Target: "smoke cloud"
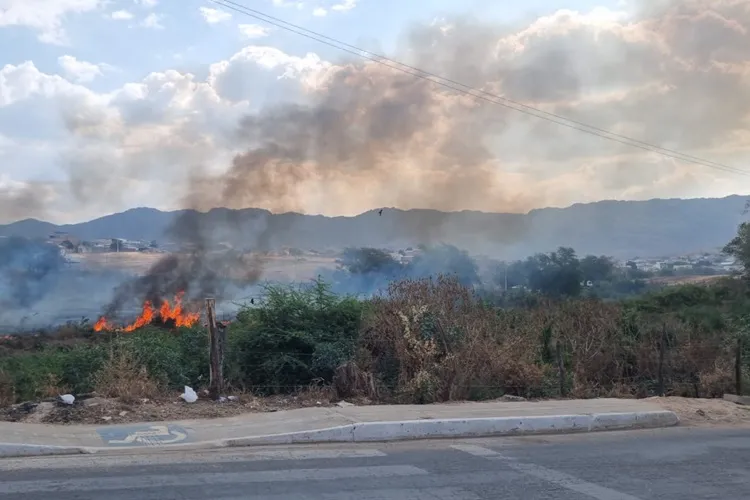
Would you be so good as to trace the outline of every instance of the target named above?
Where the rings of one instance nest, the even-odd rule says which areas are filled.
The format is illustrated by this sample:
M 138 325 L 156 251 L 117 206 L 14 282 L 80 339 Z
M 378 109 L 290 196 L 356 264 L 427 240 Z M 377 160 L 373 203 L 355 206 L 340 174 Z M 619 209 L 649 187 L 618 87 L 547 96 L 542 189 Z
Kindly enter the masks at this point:
M 46 288 L 55 283 L 51 281 L 58 277 L 64 266 L 65 261 L 56 247 L 35 242 L 21 238 L 0 238 L 0 306 L 0 310 L 9 307 L 28 307 L 39 301 L 43 296 Z
M 124 88 L 107 101 L 95 94 L 66 88 L 65 124 L 77 142 L 65 155 L 73 198 L 96 207 L 121 199 L 124 192 L 171 200 L 173 206 L 205 211 L 215 207 L 238 209 L 258 207 L 280 212 L 351 214 L 378 207 L 515 212 L 605 198 L 642 198 L 723 194 L 736 188 L 736 181 L 725 174 L 646 153 L 467 96 L 369 61 L 344 59 L 331 63 L 312 56 L 295 58 L 268 47 L 248 47 L 227 61 L 212 66 L 205 81 L 174 71 L 159 73 Z M 522 103 L 659 145 L 739 166 L 750 157 L 750 3 L 743 0 L 662 0 L 632 3 L 624 12 L 600 9 L 585 13 L 563 10 L 524 24 L 494 25 L 466 18 L 449 19 L 407 29 L 393 57 L 425 70 Z M 116 312 L 126 297 L 158 297 L 185 288 L 199 294 L 225 295 L 223 275 L 236 273 L 246 284 L 262 278 L 262 261 L 243 262 L 242 251 L 270 248 L 279 232 L 294 230 L 294 216 L 270 219 L 264 213 L 223 212 L 202 218 L 188 211 L 172 226 L 171 235 L 190 252 L 165 258 L 146 277 L 121 288 L 109 309 Z M 290 98 L 260 106 L 248 99 L 253 89 L 245 69 L 259 64 L 282 71 L 278 84 Z M 530 228 L 511 219 L 495 227 L 473 227 L 474 238 L 497 246 L 522 244 Z M 444 238 L 447 216 L 428 212 L 409 231 L 430 245 Z M 32 213 L 34 197 L 0 191 L 0 199 L 19 195 Z M 230 240 L 236 253 L 218 255 L 216 245 Z M 99 169 L 103 159 L 112 169 Z
M 123 273 L 112 271 L 89 272 L 78 269 L 65 258 L 57 247 L 44 242 L 17 237 L 0 237 L 0 327 L 5 331 L 28 327 L 44 327 L 72 321 L 91 319 L 91 314 L 104 305 L 111 295 L 113 287 L 127 278 Z
M 728 194 L 737 183 L 727 174 L 649 154 L 458 93 L 374 63 L 351 58 L 328 63 L 313 55 L 297 58 L 270 47 L 249 46 L 225 61 L 211 66 L 206 80 L 172 70 L 153 74 L 106 97 L 20 66 L 13 69 L 52 88 L 57 84 L 68 131 L 75 139 L 64 152 L 66 175 L 74 181 L 64 195 L 99 210 L 137 198 L 145 204 L 176 207 L 260 207 L 274 211 L 350 215 L 381 207 L 524 212 L 531 209 L 611 198 L 621 199 Z M 522 23 L 495 25 L 467 18 L 448 19 L 407 29 L 392 56 L 428 71 L 516 101 L 659 145 L 739 166 L 748 159 L 750 6 L 742 0 L 666 0 L 629 3 L 626 10 L 560 11 Z M 269 96 L 268 102 L 257 102 L 257 95 Z
M 305 80 L 306 102 L 270 107 L 243 118 L 235 140 L 245 147 L 223 174 L 201 177 L 200 207 L 264 207 L 274 211 L 350 213 L 377 206 L 519 212 L 560 202 L 563 193 L 588 189 L 648 194 L 647 187 L 666 182 L 697 183 L 707 175 L 704 168 L 665 159 L 475 99 L 369 61 L 352 60 L 318 69 L 315 78 Z M 750 4 L 735 0 L 644 2 L 637 13 L 595 11 L 586 15 L 564 10 L 524 26 L 490 26 L 464 19 L 411 28 L 396 56 L 418 67 L 508 98 L 667 147 L 706 155 L 722 162 L 748 153 L 737 149 L 736 138 L 746 136 L 750 115 Z M 503 238 L 522 237 L 524 232 L 510 231 Z M 207 180 L 214 188 L 205 190 Z

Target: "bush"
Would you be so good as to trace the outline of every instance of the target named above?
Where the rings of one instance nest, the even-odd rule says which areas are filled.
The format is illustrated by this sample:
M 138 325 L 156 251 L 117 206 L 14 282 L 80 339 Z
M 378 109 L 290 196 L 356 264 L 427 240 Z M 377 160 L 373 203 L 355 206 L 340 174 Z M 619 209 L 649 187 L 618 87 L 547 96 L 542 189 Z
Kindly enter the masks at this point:
M 96 393 L 101 396 L 118 398 L 125 403 L 133 403 L 144 398 L 152 398 L 158 396 L 161 392 L 161 387 L 149 374 L 145 366 L 134 358 L 132 352 L 126 349 L 113 349 L 109 357 L 94 377 L 94 381 Z
M 384 297 L 373 299 L 364 323 L 361 347 L 369 359 L 362 361 L 368 370 L 374 372 L 382 385 L 398 399 L 417 402 L 429 402 L 468 398 L 479 389 L 497 396 L 507 393 L 536 395 L 544 377 L 544 368 L 537 363 L 535 346 L 536 338 L 525 331 L 511 328 L 517 313 L 496 311 L 477 298 L 454 277 L 441 277 L 436 280 L 409 280 L 393 283 Z
M 53 347 L 34 352 L 26 352 L 0 357 L 0 373 L 3 373 L 7 384 L 11 385 L 14 396 L 17 401 L 30 400 L 53 396 L 53 385 L 58 387 L 62 393 L 69 391 L 78 393 L 89 392 L 93 389 L 93 376 L 100 368 L 106 357 L 106 351 L 99 345 L 78 345 L 73 347 Z
M 103 369 L 112 371 L 113 356 L 122 356 L 143 369 L 157 386 L 178 389 L 185 385 L 199 385 L 208 379 L 208 342 L 205 330 L 184 328 L 172 332 L 152 327 L 147 327 L 132 333 L 114 336 L 110 340 L 68 345 L 51 344 L 35 350 L 17 352 L 0 356 L 0 392 L 6 400 L 11 392 L 15 401 L 24 401 L 54 396 L 66 392 L 77 394 L 92 392 L 97 384 L 97 377 Z M 122 376 L 127 378 L 131 374 L 123 372 Z
M 659 381 L 660 348 L 664 349 L 663 377 L 668 395 L 717 396 L 733 389 L 733 361 L 738 337 L 750 338 L 750 312 L 745 285 L 735 280 L 712 287 L 676 287 L 625 302 L 604 302 L 595 298 L 553 299 L 528 294 L 513 307 L 504 309 L 477 295 L 456 276 L 393 281 L 385 294 L 366 301 L 336 295 L 320 280 L 305 286 L 268 286 L 263 303 L 242 308 L 229 328 L 225 375 L 231 386 L 265 394 L 284 393 L 312 385 L 332 385 L 341 397 L 364 396 L 374 400 L 425 403 L 440 401 L 493 398 L 507 394 L 529 397 L 560 396 L 559 363 L 566 369 L 563 384 L 566 394 L 577 397 L 654 395 Z M 58 339 L 57 343 L 9 342 L 0 353 L 0 402 L 38 399 L 69 391 L 78 394 L 96 389 L 108 395 L 132 400 L 187 385 L 198 388 L 208 383 L 208 336 L 204 328 L 183 328 L 173 331 L 149 326 L 129 334 Z M 750 341 L 746 342 L 746 358 L 750 360 Z
M 128 334 L 117 336 L 117 347 L 128 351 L 136 361 L 144 366 L 148 372 L 160 385 L 171 388 L 178 389 L 185 385 L 196 386 L 207 383 L 209 376 L 208 335 L 204 328 L 181 328 L 175 331 L 170 331 L 154 327 L 147 327 Z
M 228 371 L 231 383 L 244 388 L 250 388 L 262 393 L 276 393 L 307 385 L 317 379 L 331 383 L 336 368 L 350 359 L 357 337 L 363 303 L 351 298 L 334 295 L 326 284 L 315 280 L 311 285 L 295 287 L 276 285 L 267 287 L 265 299 L 260 307 L 244 307 L 229 330 L 229 364 Z

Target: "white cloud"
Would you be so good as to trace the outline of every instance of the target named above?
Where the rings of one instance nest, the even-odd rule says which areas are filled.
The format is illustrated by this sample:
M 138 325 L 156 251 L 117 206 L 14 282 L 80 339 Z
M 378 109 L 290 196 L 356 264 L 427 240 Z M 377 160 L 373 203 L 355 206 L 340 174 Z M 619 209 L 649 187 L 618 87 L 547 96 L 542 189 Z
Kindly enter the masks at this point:
M 33 96 L 48 98 L 56 96 L 65 96 L 91 94 L 89 90 L 84 87 L 74 84 L 57 75 L 50 75 L 40 72 L 31 60 L 18 65 L 9 64 L 0 69 L 0 108 L 26 99 Z
M 42 72 L 31 62 L 0 67 L 0 122 L 12 136 L 0 141 L 0 164 L 11 166 L 4 187 L 18 192 L 29 178 L 58 179 L 56 209 L 70 217 L 83 218 L 136 205 L 178 205 L 194 164 L 220 171 L 232 165 L 232 156 L 260 137 L 238 133 L 239 126 L 258 126 L 273 139 L 303 140 L 304 153 L 314 155 L 314 146 L 342 145 L 324 166 L 290 163 L 262 173 L 274 187 L 286 168 L 294 169 L 295 182 L 285 192 L 294 193 L 300 211 L 350 214 L 376 206 L 450 204 L 440 208 L 521 211 L 544 205 L 559 206 L 582 201 L 687 195 L 720 196 L 737 190 L 737 180 L 725 173 L 646 157 L 638 151 L 452 93 L 440 92 L 423 80 L 397 75 L 381 65 L 352 61 L 337 67 L 313 54 L 293 55 L 272 47 L 250 45 L 226 59 L 196 70 L 196 74 L 165 69 L 106 93 L 95 92 L 80 83 L 105 67 L 62 57 L 60 63 L 76 69 L 66 77 Z M 430 59 L 427 70 L 587 123 L 730 165 L 747 164 L 750 70 L 745 41 L 731 23 L 721 24 L 699 41 L 683 33 L 702 34 L 714 19 L 678 13 L 659 24 L 600 10 L 585 14 L 566 12 L 543 17 L 516 30 L 454 20 L 454 29 L 444 31 L 441 24 L 424 27 L 413 48 L 420 54 L 446 54 L 445 58 Z M 373 171 L 337 171 L 331 165 L 360 151 L 373 152 Z M 282 108 L 290 114 L 272 115 L 295 130 L 275 129 L 262 117 L 278 102 L 301 104 Z M 455 197 L 425 195 L 442 178 Z M 447 172 L 460 167 L 470 181 L 457 185 Z M 393 146 L 386 161 L 374 153 L 403 138 L 403 147 Z M 0 218 L 27 216 L 28 212 L 6 212 L 0 192 Z M 303 104 L 323 101 L 327 114 L 318 115 Z M 249 199 L 248 204 L 280 206 L 270 194 L 268 200 Z M 351 186 L 369 185 L 366 197 Z M 35 155 L 42 140 L 46 149 L 43 157 Z M 259 109 L 258 120 L 242 120 Z M 467 151 L 470 167 L 458 159 Z M 471 45 L 471 54 L 459 51 Z
M 303 1 L 293 0 L 273 0 L 272 2 L 274 6 L 281 7 L 295 7 L 299 9 L 303 9 L 305 5 Z
M 231 14 L 225 11 L 213 8 L 204 7 L 201 6 L 199 10 L 205 21 L 210 24 L 215 24 L 227 21 L 231 19 Z
M 317 17 L 323 17 L 327 15 L 327 11 L 326 9 L 321 7 L 318 7 L 313 10 L 313 15 Z
M 96 64 L 84 61 L 80 61 L 73 56 L 67 55 L 63 55 L 58 58 L 58 62 L 65 73 L 65 77 L 80 83 L 84 83 L 92 81 L 99 76 L 103 76 L 104 71 L 112 69 L 111 65 L 103 64 Z
M 111 17 L 112 19 L 117 20 L 129 20 L 134 18 L 133 14 L 126 10 L 120 10 L 112 12 Z
M 287 100 L 293 99 L 295 92 L 300 95 L 318 87 L 323 76 L 331 66 L 328 62 L 322 60 L 315 54 L 309 53 L 302 57 L 288 54 L 274 47 L 262 46 L 247 46 L 227 60 L 212 64 L 209 68 L 208 82 L 222 98 L 235 102 L 251 100 L 256 87 L 247 83 L 257 77 L 259 69 L 272 74 L 277 79 L 273 83 L 273 90 L 286 97 Z
M 250 39 L 254 39 L 266 37 L 270 34 L 270 28 L 256 24 L 239 24 L 238 27 L 243 36 Z
M 162 29 L 165 27 L 161 23 L 162 16 L 155 13 L 151 13 L 142 21 L 141 26 L 148 28 L 155 29 Z
M 340 3 L 334 5 L 330 8 L 335 11 L 348 11 L 356 7 L 357 3 L 357 0 L 344 0 Z
M 135 0 L 135 3 L 140 5 L 146 8 L 151 8 L 155 7 L 158 3 L 158 0 Z
M 0 222 L 27 217 L 31 211 L 4 210 L 6 200 L 9 207 L 19 207 L 21 198 L 33 190 L 24 188 L 26 180 L 34 176 L 49 180 L 53 196 L 45 211 L 37 206 L 33 214 L 44 219 L 66 220 L 91 217 L 102 211 L 121 210 L 132 203 L 154 206 L 154 191 L 163 193 L 164 208 L 173 208 L 182 195 L 189 177 L 184 168 L 200 165 L 212 171 L 226 169 L 241 146 L 237 142 L 236 130 L 241 118 L 248 114 L 252 90 L 264 80 L 271 89 L 283 88 L 284 97 L 301 90 L 304 80 L 326 65 L 315 56 L 296 57 L 272 48 L 251 47 L 211 66 L 208 79 L 200 79 L 192 74 L 171 70 L 153 73 L 138 82 L 128 83 L 111 92 L 97 93 L 81 84 L 105 71 L 107 66 L 88 63 L 69 56 L 60 57 L 59 64 L 79 76 L 73 82 L 61 76 L 42 72 L 31 62 L 0 67 L 0 120 L 8 119 L 10 112 L 29 114 L 45 130 L 34 135 L 44 148 L 19 136 L 0 137 L 0 157 L 18 167 L 6 173 L 9 177 L 0 191 Z M 229 92 L 245 93 L 245 99 L 233 99 Z M 44 150 L 44 157 L 29 155 Z M 282 86 L 275 79 L 285 77 Z
M 102 0 L 1 0 L 0 5 L 0 26 L 23 26 L 33 29 L 39 33 L 38 37 L 41 42 L 61 45 L 68 43 L 67 35 L 63 27 L 63 22 L 66 16 L 72 14 L 79 14 L 95 10 L 103 4 Z

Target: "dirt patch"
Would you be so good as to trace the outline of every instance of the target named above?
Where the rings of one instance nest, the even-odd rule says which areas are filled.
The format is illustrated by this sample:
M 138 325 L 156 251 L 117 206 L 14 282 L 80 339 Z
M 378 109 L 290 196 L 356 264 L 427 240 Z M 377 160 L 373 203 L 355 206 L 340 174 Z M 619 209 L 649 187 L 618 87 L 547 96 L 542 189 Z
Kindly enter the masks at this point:
M 26 423 L 85 424 L 105 425 L 157 421 L 203 419 L 229 417 L 247 413 L 272 412 L 283 410 L 308 407 L 326 407 L 334 405 L 329 396 L 323 393 L 286 396 L 277 396 L 261 398 L 248 394 L 236 394 L 218 401 L 202 398 L 193 403 L 187 403 L 176 397 L 153 400 L 145 399 L 135 402 L 124 402 L 116 398 L 103 398 L 95 396 L 77 400 L 71 405 L 53 401 L 44 401 L 40 403 L 23 403 L 0 409 L 0 420 Z
M 322 268 L 332 269 L 336 267 L 336 258 L 332 257 L 312 254 L 305 254 L 299 256 L 263 255 L 263 277 L 268 280 L 291 281 L 301 281 L 314 278 Z M 141 275 L 145 274 L 157 261 L 168 254 L 162 253 L 122 252 L 118 253 L 100 253 L 75 254 L 75 261 L 79 263 L 82 268 L 92 270 L 118 270 Z
M 720 280 L 732 276 L 727 274 L 720 275 L 700 276 L 680 276 L 658 277 L 647 279 L 648 283 L 670 286 L 684 285 L 688 284 L 705 285 L 710 285 Z
M 750 426 L 750 406 L 745 406 L 720 399 L 703 399 L 672 397 L 653 397 L 645 400 L 659 404 L 665 409 L 676 413 L 680 419 L 680 424 L 690 426 Z

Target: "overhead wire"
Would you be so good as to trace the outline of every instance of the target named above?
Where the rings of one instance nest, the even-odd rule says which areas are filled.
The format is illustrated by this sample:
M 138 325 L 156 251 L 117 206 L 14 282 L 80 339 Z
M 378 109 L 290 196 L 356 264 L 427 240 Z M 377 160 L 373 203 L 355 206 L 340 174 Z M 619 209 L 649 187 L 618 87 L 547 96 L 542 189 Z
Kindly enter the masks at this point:
M 401 72 L 426 80 L 443 87 L 501 106 L 591 135 L 673 159 L 741 175 L 750 175 L 750 172 L 734 167 L 652 144 L 543 110 L 517 101 L 482 90 L 369 51 L 289 22 L 246 6 L 232 0 L 208 0 L 215 4 L 326 45 Z

